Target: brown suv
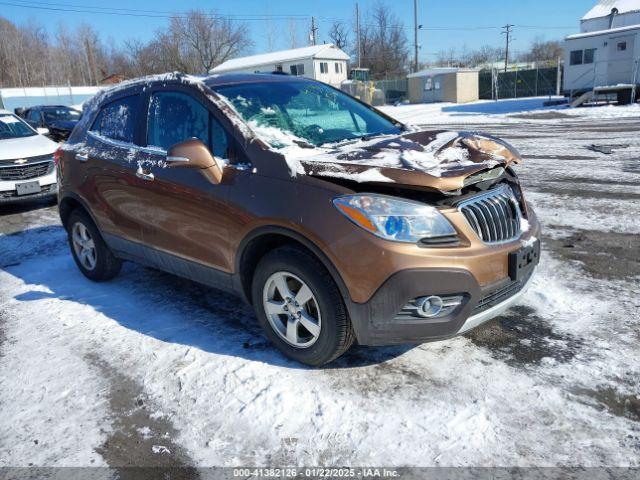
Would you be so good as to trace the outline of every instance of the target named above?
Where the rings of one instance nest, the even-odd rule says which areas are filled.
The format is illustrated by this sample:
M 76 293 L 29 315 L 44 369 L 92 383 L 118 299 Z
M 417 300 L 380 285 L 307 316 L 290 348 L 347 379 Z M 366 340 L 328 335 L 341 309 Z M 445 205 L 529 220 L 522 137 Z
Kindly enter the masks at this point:
M 87 278 L 102 282 L 118 274 L 122 260 L 131 260 L 237 294 L 252 304 L 267 335 L 286 355 L 313 366 L 327 363 L 344 353 L 355 340 L 364 345 L 415 343 L 452 337 L 495 317 L 515 302 L 530 280 L 539 258 L 539 223 L 525 201 L 513 165 L 521 160 L 516 150 L 505 142 L 484 134 L 417 130 L 402 124 L 338 90 L 318 82 L 281 75 L 227 75 L 202 78 L 171 74 L 125 83 L 95 96 L 69 140 L 56 154 L 59 177 L 59 206 L 75 262 Z

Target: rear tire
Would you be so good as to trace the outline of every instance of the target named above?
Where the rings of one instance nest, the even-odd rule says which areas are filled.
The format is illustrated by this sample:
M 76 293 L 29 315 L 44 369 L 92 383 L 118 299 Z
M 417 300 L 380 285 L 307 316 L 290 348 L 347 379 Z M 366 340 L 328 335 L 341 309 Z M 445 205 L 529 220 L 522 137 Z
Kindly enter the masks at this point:
M 341 294 L 333 279 L 322 263 L 314 256 L 302 248 L 287 246 L 268 252 L 260 261 L 256 268 L 252 281 L 252 299 L 257 318 L 270 340 L 287 356 L 299 362 L 313 366 L 319 366 L 329 363 L 346 352 L 355 340 L 355 335 Z M 289 295 L 280 293 L 281 290 L 289 291 Z M 292 298 L 288 304 L 286 296 Z
M 107 246 L 90 216 L 83 211 L 76 209 L 70 215 L 66 224 L 70 249 L 75 262 L 82 273 L 91 280 L 98 282 L 107 281 L 117 276 L 121 269 L 122 261 L 116 258 Z

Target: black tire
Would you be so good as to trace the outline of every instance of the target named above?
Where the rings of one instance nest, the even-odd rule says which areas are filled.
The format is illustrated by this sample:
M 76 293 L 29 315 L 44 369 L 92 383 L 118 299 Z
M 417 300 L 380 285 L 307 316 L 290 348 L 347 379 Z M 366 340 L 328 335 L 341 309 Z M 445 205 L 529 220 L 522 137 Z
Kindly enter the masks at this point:
M 347 351 L 355 340 L 355 335 L 341 294 L 333 279 L 322 263 L 308 251 L 294 246 L 284 246 L 268 253 L 258 262 L 252 281 L 252 300 L 258 320 L 269 338 L 285 355 L 299 362 L 313 366 L 321 366 L 334 360 Z M 291 273 L 298 277 L 308 285 L 316 299 L 322 318 L 320 332 L 315 343 L 305 348 L 297 348 L 284 341 L 274 329 L 268 319 L 263 304 L 263 290 L 268 280 L 274 273 L 283 271 Z
M 119 274 L 123 262 L 115 257 L 105 243 L 99 231 L 93 221 L 87 213 L 81 210 L 77 209 L 70 214 L 66 224 L 70 249 L 75 262 L 78 267 L 83 274 L 92 281 L 101 282 L 110 280 Z M 95 266 L 91 269 L 86 267 L 79 258 L 73 243 L 72 235 L 73 229 L 76 224 L 80 224 L 84 226 L 89 233 L 94 244 L 95 250 Z

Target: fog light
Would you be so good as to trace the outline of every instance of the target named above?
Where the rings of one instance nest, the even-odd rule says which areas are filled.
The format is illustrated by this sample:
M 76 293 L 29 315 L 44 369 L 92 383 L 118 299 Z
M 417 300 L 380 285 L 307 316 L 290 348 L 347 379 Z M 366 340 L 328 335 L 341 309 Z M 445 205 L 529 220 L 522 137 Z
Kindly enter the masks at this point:
M 437 296 L 431 296 L 429 297 L 425 297 L 418 299 L 416 303 L 418 315 L 422 317 L 428 318 L 437 316 L 442 311 L 443 307 L 443 301 L 441 297 Z

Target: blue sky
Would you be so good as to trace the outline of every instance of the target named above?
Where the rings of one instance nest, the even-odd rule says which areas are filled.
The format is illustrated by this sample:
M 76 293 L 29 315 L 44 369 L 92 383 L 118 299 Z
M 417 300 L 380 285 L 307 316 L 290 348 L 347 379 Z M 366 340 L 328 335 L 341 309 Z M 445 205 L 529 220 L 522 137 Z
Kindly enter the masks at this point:
M 92 24 L 105 40 L 110 38 L 117 42 L 132 38 L 148 39 L 168 21 L 164 18 L 158 18 L 49 10 L 45 8 L 94 9 L 106 6 L 117 9 L 131 9 L 161 12 L 185 11 L 192 8 L 215 9 L 218 13 L 246 17 L 260 15 L 294 16 L 299 46 L 306 45 L 310 20 L 304 16 L 315 16 L 318 20 L 320 42 L 328 40 L 328 30 L 334 18 L 339 18 L 351 22 L 353 18 L 355 0 L 230 0 L 207 1 L 185 0 L 178 2 L 167 0 L 139 0 L 134 2 L 122 0 L 101 1 L 95 0 L 49 0 L 39 2 L 35 0 L 0 0 L 0 15 L 20 24 L 35 18 L 52 32 L 60 21 L 72 26 L 84 22 Z M 595 4 L 595 0 L 539 0 L 532 2 L 517 0 L 419 0 L 419 21 L 426 29 L 420 32 L 419 42 L 422 46 L 420 54 L 421 61 L 434 59 L 435 52 L 451 48 L 470 49 L 486 44 L 494 46 L 501 45 L 504 41 L 499 28 L 479 28 L 515 24 L 513 49 L 524 49 L 533 38 L 540 36 L 546 39 L 555 39 L 579 31 L 579 18 Z M 269 50 L 269 30 L 274 49 L 290 48 L 291 18 L 281 18 L 267 22 L 262 19 L 248 21 L 255 45 L 252 54 Z M 413 25 L 413 0 L 387 0 L 397 16 L 409 27 Z M 365 14 L 379 0 L 359 0 L 361 11 Z M 411 45 L 414 31 L 407 29 Z M 457 30 L 443 30 L 454 26 Z

